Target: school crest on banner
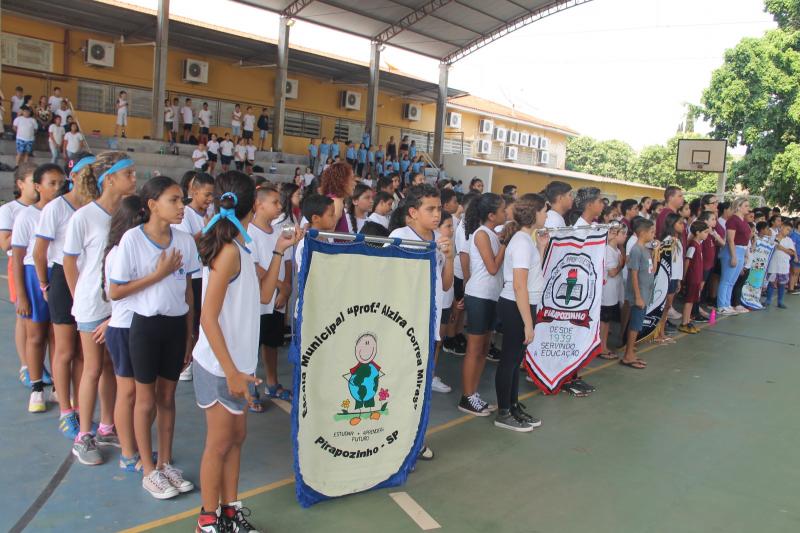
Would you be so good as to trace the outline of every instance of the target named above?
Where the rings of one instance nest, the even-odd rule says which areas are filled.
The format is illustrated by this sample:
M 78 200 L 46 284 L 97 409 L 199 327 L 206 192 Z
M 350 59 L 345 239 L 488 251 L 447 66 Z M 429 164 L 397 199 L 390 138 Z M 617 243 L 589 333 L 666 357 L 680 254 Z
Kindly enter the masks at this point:
M 743 305 L 754 310 L 760 310 L 764 308 L 760 302 L 762 289 L 764 285 L 767 270 L 770 260 L 775 248 L 775 244 L 773 240 L 768 238 L 757 238 L 755 249 L 751 255 L 751 266 L 745 283 L 742 288 L 741 300 Z
M 579 230 L 565 237 L 556 236 L 551 239 L 544 261 L 545 286 L 534 329 L 534 341 L 528 346 L 525 359 L 526 369 L 539 388 L 546 394 L 558 393 L 562 384 L 574 372 L 587 364 L 600 351 L 599 325 L 607 229 L 598 229 L 589 231 Z
M 663 313 L 668 294 L 672 268 L 672 261 L 673 245 L 671 239 L 665 239 L 665 241 L 659 244 L 656 248 L 651 250 L 653 254 L 653 261 L 656 269 L 653 293 L 645 314 L 642 328 L 637 338 L 637 342 L 647 339 L 654 334 Z
M 299 304 L 295 338 L 290 353 L 294 365 L 294 399 L 292 411 L 292 430 L 297 499 L 305 508 L 322 500 L 402 484 L 415 463 L 427 426 L 434 343 L 434 251 L 430 249 L 412 249 L 395 246 L 376 248 L 362 242 L 328 243 L 306 237 L 299 282 Z

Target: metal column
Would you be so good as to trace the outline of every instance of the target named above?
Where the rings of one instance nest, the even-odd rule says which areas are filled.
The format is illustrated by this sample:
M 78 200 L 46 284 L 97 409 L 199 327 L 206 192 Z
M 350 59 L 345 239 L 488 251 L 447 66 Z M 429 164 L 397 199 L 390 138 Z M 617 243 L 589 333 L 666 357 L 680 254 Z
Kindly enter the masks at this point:
M 155 35 L 152 105 L 151 134 L 152 139 L 160 140 L 164 138 L 164 101 L 166 97 L 167 65 L 170 0 L 159 0 L 158 5 L 156 37 Z
M 437 165 L 442 165 L 442 160 L 446 112 L 448 89 L 448 74 L 450 66 L 448 63 L 442 62 L 439 67 L 439 81 L 438 94 L 436 106 L 435 126 L 434 137 L 433 160 Z
M 719 197 L 721 202 L 725 201 L 724 196 L 726 187 L 727 177 L 727 172 L 723 172 L 718 174 L 717 194 Z
M 365 129 L 369 136 L 370 144 L 381 144 L 378 138 L 377 123 L 378 97 L 379 93 L 380 63 L 380 55 L 383 44 L 375 41 L 371 43 L 370 54 L 370 74 L 369 79 Z
M 274 100 L 274 112 L 272 128 L 272 148 L 274 152 L 282 152 L 282 145 L 285 115 L 286 88 L 288 64 L 290 19 L 285 16 L 281 16 L 279 26 L 279 34 L 277 54 L 277 68 L 275 81 Z

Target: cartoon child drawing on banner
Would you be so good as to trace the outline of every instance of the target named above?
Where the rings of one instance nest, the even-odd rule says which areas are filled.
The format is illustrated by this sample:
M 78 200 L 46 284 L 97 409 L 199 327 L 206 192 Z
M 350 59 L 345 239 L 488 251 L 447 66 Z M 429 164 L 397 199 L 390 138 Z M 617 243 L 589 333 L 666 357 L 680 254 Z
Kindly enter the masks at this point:
M 362 416 L 369 415 L 369 419 L 376 420 L 380 419 L 381 413 L 386 411 L 386 403 L 379 410 L 375 410 L 375 401 L 376 395 L 381 402 L 389 398 L 388 390 L 379 388 L 379 379 L 385 375 L 381 370 L 380 366 L 374 362 L 377 352 L 377 341 L 375 335 L 371 333 L 363 333 L 357 340 L 355 346 L 355 356 L 358 364 L 350 369 L 348 373 L 343 375 L 348 384 L 348 389 L 351 396 L 355 401 L 354 409 L 359 412 L 349 414 L 350 400 L 342 401 L 343 410 L 341 414 L 348 415 L 350 425 L 357 425 L 361 420 Z M 363 409 L 369 409 L 364 413 Z

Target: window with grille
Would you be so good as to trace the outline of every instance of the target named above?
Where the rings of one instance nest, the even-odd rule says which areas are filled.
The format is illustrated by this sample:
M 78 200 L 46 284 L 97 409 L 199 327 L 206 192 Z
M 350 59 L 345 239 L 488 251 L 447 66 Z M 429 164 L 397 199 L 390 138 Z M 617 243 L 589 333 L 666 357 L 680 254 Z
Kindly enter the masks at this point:
M 120 91 L 124 90 L 127 92 L 128 106 L 128 110 L 129 116 L 135 117 L 152 118 L 152 91 L 132 88 L 128 88 L 117 86 L 114 93 L 114 105 Z
M 285 111 L 284 134 L 289 136 L 306 137 L 319 137 L 321 130 L 321 117 L 317 115 L 308 114 L 296 111 L 290 111 Z
M 53 59 L 53 43 L 43 40 L 4 33 L 0 37 L 0 46 L 2 49 L 2 64 L 36 70 L 51 72 L 53 71 L 52 59 Z
M 77 109 L 81 111 L 86 111 L 100 113 L 114 113 L 113 96 L 112 87 L 108 85 L 96 83 L 80 81 L 78 85 Z
M 341 142 L 352 141 L 358 146 L 362 139 L 365 128 L 365 123 L 352 121 L 341 119 L 337 119 L 334 130 L 334 134 Z

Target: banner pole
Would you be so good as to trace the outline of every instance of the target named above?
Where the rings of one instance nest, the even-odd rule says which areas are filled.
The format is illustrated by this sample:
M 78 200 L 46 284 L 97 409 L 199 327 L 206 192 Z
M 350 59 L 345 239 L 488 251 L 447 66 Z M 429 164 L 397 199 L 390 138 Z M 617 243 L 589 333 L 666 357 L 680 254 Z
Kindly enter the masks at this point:
M 586 230 L 609 229 L 618 229 L 623 225 L 619 222 L 615 221 L 608 224 L 594 224 L 578 226 L 568 226 L 549 228 L 542 228 L 535 231 L 540 234 L 559 232 Z
M 320 231 L 312 229 L 307 232 L 312 238 L 318 237 L 329 238 L 340 240 L 357 241 L 362 241 L 380 244 L 397 244 L 408 247 L 432 248 L 437 245 L 432 241 L 427 241 L 411 240 L 387 238 L 357 234 Z

